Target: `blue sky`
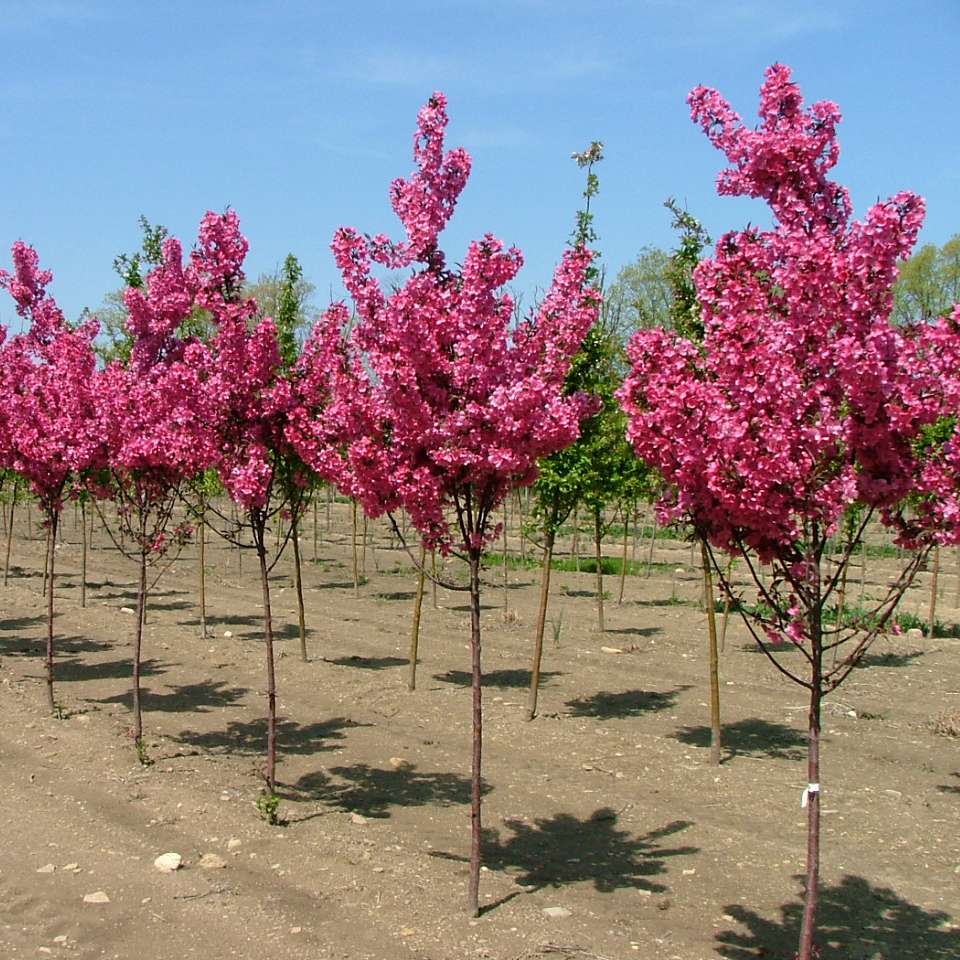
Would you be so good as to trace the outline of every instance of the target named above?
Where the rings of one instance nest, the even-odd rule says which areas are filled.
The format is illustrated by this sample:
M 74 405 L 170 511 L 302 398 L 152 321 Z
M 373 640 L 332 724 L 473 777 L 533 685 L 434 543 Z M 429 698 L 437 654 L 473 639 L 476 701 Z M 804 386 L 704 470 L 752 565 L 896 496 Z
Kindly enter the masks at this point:
M 832 98 L 844 111 L 838 179 L 850 186 L 858 216 L 875 200 L 908 187 L 926 196 L 929 216 L 921 240 L 940 244 L 960 230 L 960 74 L 956 46 L 960 31 L 960 0 L 807 3 L 779 0 L 580 2 L 528 0 L 430 3 L 214 2 L 111 3 L 93 0 L 0 2 L 0 245 L 6 250 L 19 237 L 33 244 L 56 277 L 53 291 L 71 318 L 119 284 L 110 264 L 117 253 L 137 247 L 139 214 L 166 225 L 189 246 L 204 210 L 235 208 L 251 243 L 248 275 L 273 269 L 289 251 L 298 254 L 322 304 L 341 291 L 328 244 L 337 225 L 399 233 L 386 194 L 391 178 L 409 173 L 416 110 L 435 88 L 447 92 L 451 119 L 447 144 L 465 146 L 474 158 L 473 174 L 444 240 L 449 257 L 458 261 L 468 240 L 489 231 L 522 248 L 527 262 L 519 286 L 530 292 L 547 284 L 573 223 L 583 179 L 569 155 L 600 138 L 606 147 L 595 220 L 607 269 L 613 274 L 646 244 L 669 246 L 673 239 L 662 200 L 674 194 L 702 219 L 713 235 L 765 218 L 761 205 L 716 197 L 713 186 L 722 159 L 689 120 L 684 96 L 697 82 L 719 88 L 748 122 L 754 123 L 763 69 L 775 60 L 791 65 L 808 101 Z M 0 321 L 13 322 L 9 302 L 3 302 Z

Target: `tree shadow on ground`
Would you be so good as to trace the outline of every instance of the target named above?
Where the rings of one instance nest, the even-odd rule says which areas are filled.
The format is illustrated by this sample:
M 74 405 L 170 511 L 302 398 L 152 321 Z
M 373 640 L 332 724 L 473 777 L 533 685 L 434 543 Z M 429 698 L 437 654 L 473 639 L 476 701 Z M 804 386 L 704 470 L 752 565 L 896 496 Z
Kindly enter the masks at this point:
M 410 661 L 406 658 L 388 656 L 384 657 L 365 657 L 357 655 L 352 655 L 331 659 L 324 658 L 325 662 L 335 665 L 363 669 L 378 670 L 408 665 Z
M 576 717 L 591 717 L 599 719 L 608 719 L 632 717 L 669 708 L 674 705 L 679 694 L 690 687 L 682 685 L 672 690 L 660 691 L 629 690 L 615 693 L 606 691 L 601 691 L 590 696 L 567 701 L 565 705 L 569 708 L 569 714 Z
M 384 601 L 411 601 L 415 599 L 415 593 L 412 591 L 396 591 L 394 592 L 380 592 L 373 595 L 373 600 Z
M 741 754 L 753 757 L 767 757 L 772 759 L 801 760 L 806 756 L 807 740 L 806 734 L 786 725 L 757 718 L 748 718 L 735 723 L 722 725 L 720 742 L 731 758 Z M 710 746 L 711 732 L 709 726 L 693 726 L 683 728 L 670 736 L 688 745 L 705 748 Z
M 822 960 L 872 960 L 910 958 L 929 960 L 956 960 L 960 938 L 956 930 L 942 929 L 950 915 L 939 911 L 928 911 L 901 898 L 888 888 L 874 887 L 864 878 L 847 875 L 838 885 L 820 887 L 816 942 L 820 947 Z M 740 905 L 729 905 L 724 908 L 725 913 L 747 928 L 747 932 L 723 931 L 716 935 L 718 955 L 731 960 L 754 960 L 758 958 L 789 958 L 796 954 L 803 903 L 791 902 L 780 907 L 781 922 L 768 920 Z
M 482 683 L 483 687 L 508 688 L 524 688 L 529 687 L 531 680 L 531 671 L 523 669 L 505 669 L 490 671 L 484 674 Z M 469 671 L 450 670 L 445 673 L 433 675 L 433 679 L 462 686 L 472 686 L 472 675 Z M 540 673 L 540 683 L 545 684 L 555 677 L 563 674 L 558 671 L 545 671 Z
M 130 679 L 132 675 L 132 661 L 128 658 L 124 659 L 90 663 L 76 659 L 63 660 L 55 663 L 56 680 L 69 682 L 111 679 Z M 168 665 L 156 659 L 142 660 L 140 671 L 143 676 L 159 675 L 166 672 Z
M 470 803 L 471 794 L 471 779 L 451 773 L 418 772 L 414 764 L 405 764 L 397 769 L 374 768 L 362 763 L 350 766 L 336 767 L 303 776 L 281 793 L 284 799 L 296 801 L 316 801 L 333 808 L 374 818 L 388 818 L 390 807 L 434 805 L 443 807 Z M 492 788 L 483 781 L 480 789 L 486 795 Z
M 663 633 L 662 628 L 658 627 L 628 627 L 624 628 L 606 628 L 605 632 L 608 634 L 622 635 L 650 636 L 659 633 Z
M 36 627 L 46 623 L 46 615 L 34 615 L 36 616 L 17 617 L 0 620 L 0 630 L 9 631 L 21 631 Z
M 663 847 L 658 842 L 692 826 L 691 821 L 676 821 L 640 837 L 616 828 L 618 816 L 611 808 L 600 808 L 583 820 L 565 813 L 529 822 L 517 819 L 504 821 L 513 834 L 504 840 L 496 830 L 483 831 L 483 862 L 489 869 L 509 871 L 518 884 L 539 889 L 588 882 L 599 892 L 608 893 L 621 888 L 631 888 L 662 892 L 668 888 L 651 878 L 666 873 L 666 858 L 699 852 L 695 846 Z M 467 858 L 452 854 L 437 852 L 433 856 L 462 861 Z
M 273 616 L 273 641 L 278 642 L 299 639 L 299 624 L 294 622 L 277 623 L 278 617 Z M 262 641 L 264 636 L 262 620 L 254 620 L 257 629 L 234 634 L 234 639 L 247 642 L 252 641 Z M 305 633 L 308 639 L 312 636 L 313 630 L 307 626 Z
M 228 706 L 240 700 L 248 688 L 228 687 L 225 681 L 215 681 L 209 680 L 198 683 L 182 685 L 171 685 L 169 693 L 155 693 L 149 689 L 141 690 L 141 707 L 147 712 L 207 712 L 211 709 Z M 90 701 L 96 703 L 120 703 L 132 710 L 132 692 L 129 690 L 111 697 Z
M 897 653 L 888 651 L 883 653 L 866 653 L 857 664 L 857 668 L 870 667 L 885 667 L 896 668 L 905 667 L 921 656 L 925 655 L 926 651 L 920 650 L 914 650 L 907 652 Z
M 0 656 L 41 656 L 45 655 L 45 649 L 46 637 L 38 635 L 28 639 L 21 637 L 8 637 L 0 638 Z M 91 640 L 85 637 L 77 636 L 57 636 L 55 633 L 54 640 L 55 653 L 57 656 L 101 652 L 111 648 L 111 644 L 104 642 Z
M 960 794 L 960 784 L 945 784 L 937 786 L 938 792 Z M 951 776 L 960 780 L 960 773 L 955 773 Z
M 232 755 L 242 754 L 259 755 L 265 750 L 267 727 L 266 718 L 247 722 L 231 721 L 226 729 L 204 732 L 186 730 L 171 739 L 210 751 L 222 750 Z M 339 717 L 324 722 L 303 725 L 287 720 L 280 720 L 277 724 L 278 751 L 282 754 L 306 755 L 338 748 L 327 741 L 344 739 L 341 730 L 368 725 L 358 723 L 348 718 Z
M 311 585 L 310 590 L 326 589 L 353 589 L 354 585 L 353 580 L 348 581 L 333 581 L 323 582 Z

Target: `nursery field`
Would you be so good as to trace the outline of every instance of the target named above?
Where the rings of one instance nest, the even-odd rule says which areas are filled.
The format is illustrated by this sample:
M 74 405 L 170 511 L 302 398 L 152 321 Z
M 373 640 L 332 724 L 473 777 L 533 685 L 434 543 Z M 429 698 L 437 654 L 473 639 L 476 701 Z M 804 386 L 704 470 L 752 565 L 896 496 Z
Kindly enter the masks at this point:
M 265 732 L 264 655 L 256 558 L 214 539 L 206 545 L 209 638 L 198 635 L 196 552 L 191 544 L 150 594 L 144 637 L 144 729 L 151 766 L 140 765 L 130 739 L 129 682 L 137 571 L 100 533 L 89 555 L 87 608 L 79 607 L 80 536 L 68 508 L 57 553 L 57 695 L 64 718 L 49 717 L 44 688 L 45 599 L 41 595 L 44 543 L 37 523 L 31 540 L 21 512 L 9 583 L 0 595 L 0 958 L 172 958 L 596 960 L 678 960 L 790 958 L 796 949 L 805 843 L 806 709 L 802 691 L 778 674 L 732 617 L 720 661 L 725 762 L 710 765 L 704 616 L 689 544 L 658 539 L 651 576 L 628 576 L 622 605 L 609 577 L 605 635 L 597 634 L 593 574 L 556 571 L 545 649 L 539 717 L 523 719 L 540 571 L 510 569 L 505 614 L 502 567 L 487 569 L 484 599 L 484 861 L 479 919 L 464 913 L 469 845 L 470 672 L 467 594 L 425 593 L 417 690 L 406 689 L 407 654 L 415 581 L 410 561 L 378 524 L 366 553 L 367 580 L 354 597 L 348 506 L 336 503 L 331 528 L 321 519 L 316 557 L 306 527 L 303 548 L 309 663 L 300 659 L 290 551 L 271 574 L 280 702 L 279 826 L 258 815 Z M 823 869 L 819 936 L 825 960 L 953 960 L 960 955 L 960 639 L 906 635 L 881 638 L 826 708 L 823 747 Z M 947 626 L 957 623 L 955 556 L 944 554 L 938 617 Z M 895 558 L 870 558 L 864 589 L 880 591 L 895 568 Z M 926 609 L 929 575 L 923 573 L 902 604 L 918 614 Z M 162 874 L 153 861 L 168 851 L 183 856 L 180 870 Z

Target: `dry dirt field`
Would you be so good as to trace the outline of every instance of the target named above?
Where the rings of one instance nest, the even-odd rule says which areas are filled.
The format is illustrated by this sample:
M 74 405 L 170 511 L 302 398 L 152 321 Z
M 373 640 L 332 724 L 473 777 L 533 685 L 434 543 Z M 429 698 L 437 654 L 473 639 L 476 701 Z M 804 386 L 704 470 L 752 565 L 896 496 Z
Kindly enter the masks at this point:
M 68 514 L 57 562 L 58 694 L 65 718 L 47 716 L 42 681 L 42 540 L 15 540 L 11 581 L 0 594 L 0 960 L 28 958 L 375 960 L 702 960 L 793 957 L 804 845 L 805 698 L 752 649 L 743 626 L 732 620 L 720 662 L 726 755 L 719 769 L 708 764 L 705 629 L 688 546 L 660 540 L 653 577 L 628 577 L 623 605 L 607 604 L 607 634 L 596 635 L 592 575 L 557 573 L 552 615 L 563 614 L 558 646 L 547 628 L 540 716 L 531 724 L 522 719 L 539 572 L 510 572 L 509 617 L 503 614 L 500 568 L 490 569 L 484 612 L 486 841 L 479 920 L 464 917 L 469 787 L 468 614 L 464 595 L 440 591 L 438 609 L 425 597 L 418 690 L 406 691 L 406 656 L 414 583 L 407 557 L 381 540 L 367 555 L 368 583 L 353 597 L 344 506 L 329 534 L 322 528 L 317 560 L 304 544 L 310 662 L 300 662 L 290 566 L 281 561 L 271 579 L 280 655 L 282 826 L 266 825 L 255 810 L 264 737 L 264 664 L 255 558 L 214 543 L 208 549 L 209 639 L 199 638 L 192 546 L 163 578 L 151 599 L 145 633 L 145 727 L 153 766 L 140 766 L 129 739 L 128 685 L 135 569 L 100 537 L 90 557 L 87 608 L 79 608 L 79 535 Z M 937 733 L 930 722 L 960 710 L 960 640 L 892 637 L 880 642 L 827 707 L 823 764 L 824 816 L 821 940 L 826 960 L 956 960 L 960 955 L 960 740 Z M 957 623 L 952 553 L 939 617 Z M 183 869 L 163 875 L 153 861 L 169 850 L 183 856 Z M 875 561 L 867 579 L 885 581 L 887 568 Z M 907 604 L 923 609 L 923 584 Z

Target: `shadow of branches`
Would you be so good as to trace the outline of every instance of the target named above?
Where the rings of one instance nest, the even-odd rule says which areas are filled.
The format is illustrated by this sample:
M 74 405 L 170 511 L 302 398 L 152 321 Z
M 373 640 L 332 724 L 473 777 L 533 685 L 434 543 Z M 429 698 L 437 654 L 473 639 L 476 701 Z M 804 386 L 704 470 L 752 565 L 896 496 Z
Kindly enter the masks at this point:
M 943 925 L 951 918 L 941 911 L 928 911 L 903 899 L 887 888 L 873 886 L 864 878 L 847 875 L 838 884 L 822 887 L 819 893 L 818 926 L 816 941 L 820 947 L 822 960 L 951 960 L 958 956 L 960 933 Z M 759 958 L 787 958 L 795 956 L 803 905 L 798 901 L 782 905 L 780 922 L 764 918 L 740 905 L 729 905 L 723 909 L 747 931 L 723 931 L 716 935 L 718 954 L 730 960 L 755 960 Z
M 758 718 L 748 718 L 722 727 L 721 740 L 724 749 L 732 756 L 739 754 L 755 757 L 763 756 L 774 759 L 801 760 L 806 756 L 807 737 L 804 733 L 782 724 L 768 721 Z M 710 746 L 711 732 L 709 726 L 693 726 L 683 728 L 670 736 L 690 745 L 705 748 Z

